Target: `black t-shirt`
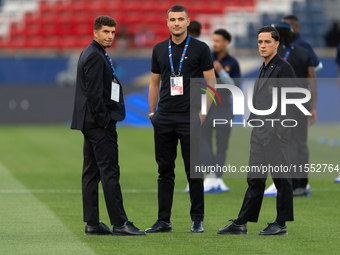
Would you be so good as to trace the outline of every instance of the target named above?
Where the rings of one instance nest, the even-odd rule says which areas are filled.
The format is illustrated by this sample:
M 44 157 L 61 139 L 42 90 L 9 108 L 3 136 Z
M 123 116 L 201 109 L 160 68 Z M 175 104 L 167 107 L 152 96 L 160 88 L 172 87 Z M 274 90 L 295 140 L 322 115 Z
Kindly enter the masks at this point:
M 183 75 L 183 95 L 173 96 L 170 95 L 170 82 L 171 70 L 169 56 L 169 39 L 156 44 L 153 49 L 151 72 L 161 74 L 161 80 L 160 99 L 158 105 L 158 111 L 163 112 L 190 112 L 190 78 L 203 78 L 203 71 L 207 71 L 213 69 L 214 67 L 209 47 L 203 42 L 191 37 L 183 62 L 182 70 L 181 74 Z M 179 64 L 187 39 L 187 37 L 181 44 L 177 45 L 171 41 L 171 45 L 173 64 L 176 76 L 178 74 Z
M 303 88 L 308 88 L 307 72 L 307 68 L 313 66 L 313 61 L 308 51 L 300 46 L 294 44 L 292 49 L 287 59 L 287 62 L 289 62 L 293 68 L 295 72 L 296 77 L 299 78 L 298 81 L 299 86 Z M 278 53 L 283 59 L 289 47 L 281 46 L 281 44 L 278 48 Z

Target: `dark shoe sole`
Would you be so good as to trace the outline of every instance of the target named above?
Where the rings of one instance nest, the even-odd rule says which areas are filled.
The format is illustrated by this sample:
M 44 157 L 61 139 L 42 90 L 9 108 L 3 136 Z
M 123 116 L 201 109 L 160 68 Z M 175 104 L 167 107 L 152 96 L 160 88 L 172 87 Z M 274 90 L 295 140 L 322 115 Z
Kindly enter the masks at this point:
M 170 230 L 166 230 L 152 231 L 151 232 L 147 231 L 145 232 L 148 233 L 169 233 L 174 231 L 171 229 Z
M 112 235 L 112 233 L 102 234 L 104 233 L 84 233 L 84 235 Z
M 222 232 L 217 232 L 217 234 L 228 235 L 248 235 L 248 232 L 224 232 L 226 233 Z
M 267 236 L 280 235 L 288 235 L 287 231 L 286 233 L 282 233 L 272 234 L 262 234 L 260 233 L 257 235 L 262 236 Z
M 146 236 L 146 234 L 132 234 L 118 233 L 114 233 L 111 235 L 116 236 Z
M 190 233 L 203 233 L 204 231 L 205 230 L 201 231 L 192 231 L 192 229 Z

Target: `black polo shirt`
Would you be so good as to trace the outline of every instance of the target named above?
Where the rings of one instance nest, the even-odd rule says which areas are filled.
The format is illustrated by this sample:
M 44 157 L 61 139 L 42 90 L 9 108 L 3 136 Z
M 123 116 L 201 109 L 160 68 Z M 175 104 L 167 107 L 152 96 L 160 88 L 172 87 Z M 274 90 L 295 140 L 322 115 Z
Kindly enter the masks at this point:
M 312 58 L 308 51 L 300 46 L 294 44 L 288 57 L 286 61 L 290 63 L 294 70 L 297 78 L 301 78 L 299 79 L 297 80 L 300 87 L 304 88 L 308 88 L 307 71 L 308 67 L 312 67 L 314 66 Z M 283 59 L 285 55 L 288 49 L 289 48 L 283 45 L 280 45 L 278 49 L 278 53 Z
M 169 43 L 169 39 L 156 44 L 153 49 L 152 59 L 151 72 L 161 74 L 161 80 L 160 99 L 158 105 L 158 111 L 175 113 L 180 112 L 190 112 L 190 78 L 203 78 L 203 71 L 207 71 L 213 69 L 214 67 L 209 47 L 203 42 L 191 37 L 183 62 L 182 70 L 183 80 L 183 95 L 173 96 L 170 95 L 170 82 L 171 70 L 169 58 L 169 51 L 168 47 Z M 171 40 L 171 46 L 173 63 L 175 74 L 178 74 L 179 64 L 187 39 L 187 37 L 183 42 L 177 45 Z
M 271 64 L 275 59 L 276 62 L 277 55 L 277 53 L 269 62 L 266 66 L 264 62 L 263 61 L 261 72 L 260 70 L 259 78 L 264 78 L 266 73 L 266 72 Z
M 264 78 L 267 70 L 268 70 L 268 69 L 270 65 L 275 59 L 275 62 L 277 57 L 278 59 L 278 54 L 276 54 L 269 62 L 266 66 L 264 61 L 260 70 L 260 72 L 258 76 L 258 78 Z M 257 90 L 253 92 L 258 92 L 256 91 L 260 88 L 259 87 L 258 85 L 255 89 Z

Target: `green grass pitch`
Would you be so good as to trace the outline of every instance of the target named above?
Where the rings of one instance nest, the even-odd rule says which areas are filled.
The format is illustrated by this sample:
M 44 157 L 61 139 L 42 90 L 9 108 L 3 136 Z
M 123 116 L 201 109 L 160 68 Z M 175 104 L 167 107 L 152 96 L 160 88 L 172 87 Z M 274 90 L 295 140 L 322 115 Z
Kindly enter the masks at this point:
M 328 174 L 326 178 L 311 178 L 312 195 L 307 198 L 294 198 L 295 221 L 287 224 L 288 236 L 258 236 L 258 232 L 265 228 L 267 223 L 275 219 L 275 198 L 265 197 L 263 203 L 258 223 L 248 223 L 248 236 L 225 236 L 216 234 L 217 230 L 227 224 L 229 220 L 237 217 L 247 185 L 245 178 L 230 178 L 225 174 L 225 182 L 231 188 L 230 192 L 216 195 L 210 194 L 205 195 L 204 234 L 190 234 L 189 195 L 182 192 L 186 185 L 183 164 L 179 150 L 176 166 L 176 183 L 172 215 L 173 233 L 155 234 L 139 237 L 101 236 L 84 236 L 84 225 L 82 218 L 81 184 L 82 154 L 82 134 L 61 125 L 48 125 L 22 126 L 2 125 L 0 132 L 0 254 L 164 254 L 338 254 L 340 242 L 340 184 L 334 183 L 335 172 Z M 157 219 L 157 166 L 155 161 L 152 129 L 139 129 L 118 127 L 119 156 L 121 169 L 121 185 L 123 192 L 124 205 L 129 218 L 138 228 L 145 229 L 151 226 Z M 340 139 L 340 126 L 319 126 L 310 127 L 309 134 L 310 163 L 323 164 L 340 164 L 340 148 L 318 143 L 319 137 L 324 136 L 330 139 Z M 231 134 L 230 148 L 228 152 L 228 164 L 238 166 L 247 165 L 249 153 L 250 129 L 234 128 Z M 101 220 L 108 225 L 109 221 L 102 192 L 100 192 L 100 210 Z M 268 187 L 271 183 L 270 177 L 267 182 Z

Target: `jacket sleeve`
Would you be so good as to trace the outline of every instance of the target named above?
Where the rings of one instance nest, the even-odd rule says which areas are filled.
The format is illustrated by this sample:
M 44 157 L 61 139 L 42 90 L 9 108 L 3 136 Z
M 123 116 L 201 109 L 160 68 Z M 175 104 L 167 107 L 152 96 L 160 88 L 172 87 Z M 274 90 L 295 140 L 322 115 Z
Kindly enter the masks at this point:
M 84 66 L 85 82 L 87 97 L 89 108 L 91 114 L 101 127 L 105 127 L 111 120 L 106 106 L 103 100 L 103 73 L 104 63 L 102 58 L 97 52 L 92 52 L 85 61 Z

